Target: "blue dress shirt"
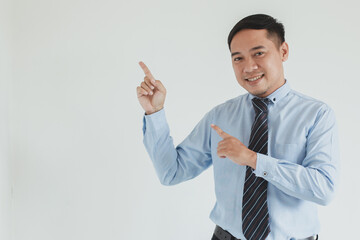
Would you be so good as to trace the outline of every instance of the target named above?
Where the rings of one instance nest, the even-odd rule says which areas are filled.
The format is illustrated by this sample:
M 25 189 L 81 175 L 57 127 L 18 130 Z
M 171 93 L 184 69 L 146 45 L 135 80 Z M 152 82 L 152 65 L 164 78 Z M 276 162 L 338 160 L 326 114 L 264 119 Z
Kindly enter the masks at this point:
M 284 85 L 267 97 L 271 100 L 268 106 L 268 155 L 257 154 L 257 163 L 254 173 L 268 181 L 268 205 L 271 231 L 267 240 L 279 240 L 297 238 L 304 238 L 319 233 L 320 227 L 317 212 L 317 204 L 326 205 L 332 199 L 338 178 L 339 158 L 337 129 L 334 113 L 331 108 L 324 103 L 299 93 L 291 89 L 287 81 Z M 183 142 L 175 148 L 171 137 L 164 110 L 144 116 L 144 144 L 149 154 L 161 183 L 165 185 L 173 185 L 194 178 L 213 164 L 216 199 L 216 203 L 210 215 L 212 221 L 238 238 L 245 239 L 242 230 L 242 209 L 243 189 L 246 167 L 236 164 L 227 158 L 218 158 L 217 153 L 217 143 L 223 139 L 210 127 L 212 123 L 217 125 L 224 131 L 237 138 L 248 147 L 251 130 L 255 115 L 251 99 L 255 97 L 248 93 L 229 100 L 215 107 L 205 115 Z

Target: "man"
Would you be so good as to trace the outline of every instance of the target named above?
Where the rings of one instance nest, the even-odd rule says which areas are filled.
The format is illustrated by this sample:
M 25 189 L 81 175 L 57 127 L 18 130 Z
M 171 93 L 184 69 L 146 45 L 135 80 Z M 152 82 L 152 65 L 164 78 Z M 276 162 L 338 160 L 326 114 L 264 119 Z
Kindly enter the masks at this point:
M 166 94 L 166 90 L 162 83 L 154 78 L 144 63 L 139 62 L 146 76 L 137 90 L 138 100 L 145 111 L 144 122 L 144 143 L 152 160 L 161 183 L 167 185 L 173 185 L 193 178 L 213 164 L 216 197 L 217 201 L 210 217 L 216 226 L 212 239 L 245 239 L 249 240 L 316 239 L 320 229 L 317 213 L 317 204 L 326 205 L 332 199 L 338 176 L 339 159 L 336 124 L 333 111 L 326 104 L 292 90 L 288 82 L 284 77 L 283 62 L 287 60 L 289 53 L 288 45 L 285 41 L 283 25 L 268 15 L 258 14 L 246 17 L 237 23 L 229 34 L 228 41 L 234 71 L 238 82 L 249 93 L 235 98 L 217 106 L 208 112 L 186 139 L 175 148 L 171 139 L 163 107 Z

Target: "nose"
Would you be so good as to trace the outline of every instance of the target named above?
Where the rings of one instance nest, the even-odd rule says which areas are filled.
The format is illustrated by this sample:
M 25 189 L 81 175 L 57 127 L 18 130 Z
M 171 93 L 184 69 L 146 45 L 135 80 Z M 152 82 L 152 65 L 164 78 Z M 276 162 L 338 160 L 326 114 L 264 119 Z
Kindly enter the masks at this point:
M 250 73 L 257 69 L 258 69 L 258 65 L 257 64 L 252 58 L 249 58 L 245 60 L 243 71 L 245 73 Z

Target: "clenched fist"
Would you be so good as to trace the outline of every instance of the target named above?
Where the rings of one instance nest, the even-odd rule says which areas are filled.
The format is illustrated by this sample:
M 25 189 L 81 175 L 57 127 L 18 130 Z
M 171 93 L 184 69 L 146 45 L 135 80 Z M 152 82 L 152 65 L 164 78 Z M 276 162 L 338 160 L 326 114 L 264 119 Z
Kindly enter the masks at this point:
M 139 62 L 140 67 L 142 68 L 145 74 L 144 80 L 137 88 L 137 96 L 140 104 L 145 111 L 147 115 L 154 113 L 162 109 L 164 105 L 166 94 L 166 90 L 161 81 L 155 79 L 152 74 L 148 68 L 143 62 Z

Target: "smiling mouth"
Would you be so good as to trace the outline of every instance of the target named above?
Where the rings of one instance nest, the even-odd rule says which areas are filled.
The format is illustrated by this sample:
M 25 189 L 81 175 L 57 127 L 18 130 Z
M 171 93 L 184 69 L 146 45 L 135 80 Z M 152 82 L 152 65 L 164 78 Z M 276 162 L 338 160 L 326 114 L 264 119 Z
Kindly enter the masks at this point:
M 261 79 L 264 75 L 264 74 L 251 78 L 245 78 L 245 80 L 251 82 Z

